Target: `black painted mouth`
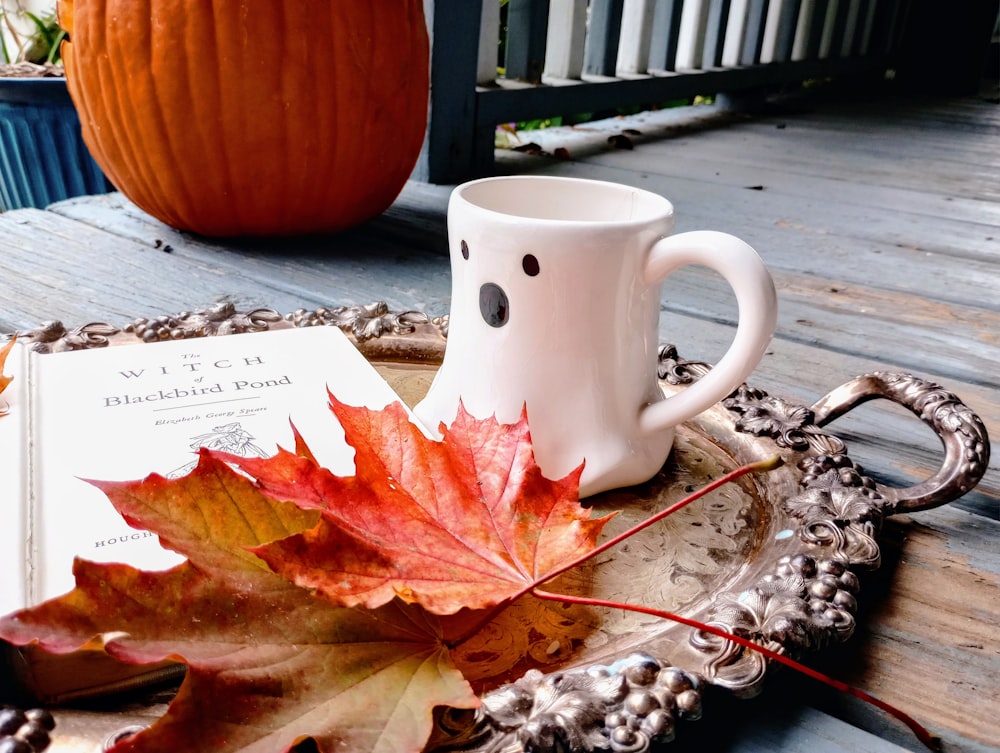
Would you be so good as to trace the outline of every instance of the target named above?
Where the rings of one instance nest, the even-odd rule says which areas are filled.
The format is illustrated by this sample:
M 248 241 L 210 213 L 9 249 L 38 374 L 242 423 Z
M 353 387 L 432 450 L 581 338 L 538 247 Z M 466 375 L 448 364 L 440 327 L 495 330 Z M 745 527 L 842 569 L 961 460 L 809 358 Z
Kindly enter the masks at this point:
M 507 295 L 501 287 L 493 283 L 486 283 L 480 288 L 479 301 L 481 314 L 485 322 L 489 325 L 496 328 L 504 326 L 509 318 L 509 301 Z

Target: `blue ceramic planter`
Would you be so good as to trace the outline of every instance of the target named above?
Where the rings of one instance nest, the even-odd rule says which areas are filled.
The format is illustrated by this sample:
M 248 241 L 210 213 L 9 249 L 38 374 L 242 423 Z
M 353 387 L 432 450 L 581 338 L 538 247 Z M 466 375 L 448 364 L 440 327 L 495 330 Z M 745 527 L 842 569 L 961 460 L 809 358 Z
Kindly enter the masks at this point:
M 65 80 L 60 78 L 0 78 L 0 211 L 28 207 L 42 208 L 54 202 L 80 195 L 110 192 L 114 190 L 89 153 L 82 139 L 79 118 L 67 91 Z

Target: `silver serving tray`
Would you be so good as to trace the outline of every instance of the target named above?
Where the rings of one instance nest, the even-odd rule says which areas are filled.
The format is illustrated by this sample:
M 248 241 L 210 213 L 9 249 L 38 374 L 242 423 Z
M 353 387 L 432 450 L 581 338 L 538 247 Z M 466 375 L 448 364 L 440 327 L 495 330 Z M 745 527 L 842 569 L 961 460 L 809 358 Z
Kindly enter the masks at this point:
M 642 486 L 604 493 L 585 501 L 598 512 L 622 510 L 604 533 L 609 537 L 737 466 L 779 455 L 784 462 L 778 470 L 727 485 L 636 536 L 609 556 L 568 575 L 552 590 L 590 595 L 669 610 L 725 630 L 795 658 L 848 639 L 853 634 L 860 595 L 858 573 L 880 567 L 879 532 L 886 516 L 942 505 L 970 491 L 986 472 L 990 446 L 983 422 L 959 398 L 935 384 L 910 375 L 876 372 L 852 379 L 807 408 L 745 385 L 679 429 L 672 455 L 658 476 Z M 609 751 L 641 753 L 674 738 L 679 721 L 700 719 L 706 687 L 713 686 L 746 698 L 760 693 L 771 663 L 759 653 L 697 629 L 629 612 L 524 600 L 508 609 L 482 636 L 457 650 L 456 659 L 484 698 L 477 711 L 442 710 L 427 751 Z M 138 320 L 123 328 L 94 323 L 70 330 L 55 322 L 21 336 L 43 352 L 98 347 L 119 343 L 217 335 L 295 326 L 337 326 L 347 332 L 408 404 L 414 404 L 427 389 L 445 350 L 448 320 L 413 312 L 393 312 L 384 304 L 297 311 L 284 315 L 266 308 L 243 312 L 224 302 L 208 310 Z M 932 428 L 944 446 L 941 470 L 919 485 L 890 489 L 872 480 L 847 454 L 845 444 L 822 427 L 861 403 L 881 397 L 905 406 Z M 153 720 L 163 704 L 99 713 L 60 712 L 52 750 L 94 750 L 118 734 Z M 707 364 L 682 360 L 671 345 L 660 349 L 659 374 L 664 392 L 680 391 L 711 369 Z

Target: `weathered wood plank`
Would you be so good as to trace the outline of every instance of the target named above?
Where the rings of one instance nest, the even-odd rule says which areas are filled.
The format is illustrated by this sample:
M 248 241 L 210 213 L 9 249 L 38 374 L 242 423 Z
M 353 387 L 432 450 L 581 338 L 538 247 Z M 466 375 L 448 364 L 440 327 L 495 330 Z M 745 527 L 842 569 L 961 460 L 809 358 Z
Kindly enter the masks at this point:
M 866 141 L 864 133 L 813 143 L 795 117 L 790 129 L 753 123 L 732 126 L 723 112 L 706 113 L 701 130 L 676 125 L 665 112 L 564 131 L 550 141 L 538 140 L 549 151 L 561 142 L 578 163 L 553 163 L 542 157 L 504 156 L 504 169 L 596 176 L 595 166 L 606 167 L 598 174 L 607 179 L 631 182 L 661 191 L 677 205 L 679 227 L 715 226 L 747 237 L 768 255 L 769 263 L 821 276 L 831 274 L 848 281 L 890 286 L 931 283 L 942 300 L 973 302 L 996 308 L 995 268 L 987 264 L 1000 256 L 999 203 L 989 196 L 1000 183 L 997 170 L 985 163 L 970 170 L 960 163 L 941 163 L 930 159 L 898 160 L 888 150 L 905 139 L 884 141 L 885 152 L 852 156 L 856 143 Z M 629 137 L 639 145 L 634 151 L 610 150 L 605 138 L 623 128 L 638 128 L 643 135 Z M 923 140 L 923 133 L 912 133 L 906 143 Z M 774 139 L 765 149 L 757 138 Z
M 476 81 L 477 85 L 491 85 L 495 84 L 498 72 L 498 55 L 500 28 L 500 5 L 492 0 L 479 0 L 482 5 L 479 30 L 478 59 Z
M 709 0 L 684 0 L 680 23 L 676 61 L 676 71 L 689 71 L 701 68 L 705 43 L 705 37 L 709 14 Z
M 854 204 L 836 207 L 788 194 L 773 198 L 768 192 L 713 185 L 692 179 L 653 175 L 623 166 L 615 156 L 616 166 L 601 165 L 602 158 L 590 158 L 587 163 L 542 163 L 537 157 L 534 172 L 597 178 L 637 185 L 661 193 L 671 199 L 677 212 L 677 230 L 716 229 L 739 235 L 756 247 L 770 266 L 824 277 L 830 275 L 843 282 L 911 292 L 922 292 L 937 300 L 972 303 L 996 310 L 996 265 L 978 258 L 983 249 L 968 245 L 955 246 L 955 238 L 937 229 L 950 223 L 939 218 L 921 224 L 919 215 L 908 216 Z M 988 229 L 975 230 L 963 223 L 962 231 L 983 245 Z M 845 211 L 856 221 L 844 222 Z
M 652 36 L 652 28 L 655 12 L 655 0 L 626 0 L 623 6 L 622 23 L 616 68 L 617 75 L 627 76 L 646 73 L 650 67 L 650 51 Z
M 787 121 L 776 117 L 747 127 L 741 133 L 745 159 L 765 159 L 771 152 L 791 146 L 798 154 L 804 154 L 810 149 L 819 149 L 813 160 L 816 167 L 833 158 L 830 148 L 839 138 L 851 137 L 851 143 L 838 149 L 846 162 L 845 167 L 864 167 L 866 161 L 906 158 L 891 168 L 888 176 L 916 176 L 921 170 L 933 175 L 939 170 L 948 174 L 963 170 L 982 170 L 996 168 L 1000 160 L 988 136 L 976 133 L 944 139 L 938 134 L 928 134 L 917 141 L 918 127 L 909 125 L 881 123 L 877 120 L 870 121 L 865 132 L 851 134 L 848 123 L 842 128 L 834 124 L 813 125 L 807 122 L 796 121 L 793 126 L 801 131 L 793 139 L 787 131 Z M 896 149 L 891 142 L 897 138 L 907 141 L 906 145 Z M 856 177 L 861 182 L 865 182 L 867 176 L 873 177 L 868 169 Z M 929 160 L 926 166 L 912 160 Z M 718 139 L 724 144 L 731 139 L 723 137 Z
M 779 750 L 800 753 L 901 753 L 912 749 L 871 734 L 803 703 L 803 699 L 816 694 L 815 686 L 801 690 L 796 698 L 785 684 L 774 683 L 760 698 L 749 701 L 712 696 L 706 706 L 704 721 L 679 725 L 676 742 L 656 748 L 656 753 L 688 753 L 692 751 L 710 751 L 714 753 L 774 753 Z M 712 723 L 716 719 L 724 719 L 725 723 Z
M 753 65 L 760 62 L 763 45 L 766 17 L 768 5 L 768 0 L 748 0 L 747 23 L 739 58 L 740 65 Z
M 653 34 L 650 44 L 650 71 L 671 71 L 675 70 L 683 0 L 657 0 L 654 18 L 654 27 Z
M 589 27 L 585 45 L 584 73 L 593 76 L 614 76 L 616 72 L 624 0 L 593 0 L 590 5 L 590 16 Z
M 476 87 L 479 61 L 482 4 L 465 0 L 433 0 L 433 13 L 427 21 L 433 49 L 430 64 L 430 89 L 436 93 L 430 103 L 427 134 L 414 174 L 424 180 L 443 182 L 481 171 L 490 163 L 492 152 L 483 153 L 483 134 L 476 131 L 475 112 Z M 493 147 L 491 138 L 486 143 Z
M 873 187 L 896 187 L 914 192 L 907 199 L 924 197 L 925 204 L 940 193 L 954 200 L 937 199 L 933 210 L 944 216 L 981 222 L 996 221 L 998 192 L 995 179 L 1000 163 L 993 135 L 975 132 L 943 138 L 936 132 L 923 134 L 914 126 L 871 119 L 860 133 L 851 133 L 847 124 L 842 128 L 825 123 L 814 125 L 804 118 L 773 117 L 735 125 L 716 109 L 716 118 L 728 127 L 677 133 L 665 116 L 653 112 L 626 124 L 641 133 L 642 152 L 637 156 L 617 152 L 601 155 L 606 162 L 621 158 L 626 168 L 635 167 L 628 160 L 655 154 L 656 161 L 647 160 L 644 172 L 652 169 L 661 174 L 700 176 L 721 183 L 728 179 L 719 172 L 718 164 L 765 169 L 769 173 L 787 173 L 785 184 L 801 178 L 818 177 L 840 181 L 839 188 L 845 188 L 845 181 L 856 185 L 857 190 L 869 190 Z M 846 191 L 832 192 L 825 186 L 829 201 L 851 200 Z M 581 134 L 600 129 L 599 125 L 576 129 Z M 553 142 L 558 136 L 558 131 L 549 137 Z M 666 122 L 661 126 L 657 121 L 661 116 Z M 898 140 L 906 145 L 893 146 Z
M 505 77 L 540 84 L 544 67 L 549 11 L 549 0 L 511 0 L 508 5 L 506 49 L 505 62 Z
M 718 67 L 723 65 L 723 56 L 726 36 L 731 8 L 731 0 L 711 0 L 706 23 L 705 36 L 701 67 L 706 68 Z
M 190 240 L 157 224 L 120 218 L 115 228 L 125 236 L 112 235 L 50 211 L 30 216 L 31 224 L 5 223 L 9 215 L 0 215 L 0 274 L 6 287 L 0 325 L 7 330 L 39 325 L 39 316 L 79 324 L 99 318 L 121 324 L 133 317 L 177 312 L 212 303 L 221 297 L 271 306 L 285 312 L 296 309 L 386 300 L 398 308 L 424 310 L 437 313 L 446 312 L 449 289 L 447 259 L 443 251 L 415 251 L 376 235 L 345 234 L 334 238 L 304 241 L 293 251 L 266 244 L 221 248 L 199 240 Z M 34 242 L 40 232 L 48 235 L 51 245 L 41 246 Z
M 579 79 L 583 71 L 587 23 L 587 0 L 551 0 L 547 37 L 544 76 L 562 79 Z
M 827 350 L 880 360 L 887 366 L 900 370 L 922 370 L 931 365 L 951 378 L 1000 389 L 1000 374 L 995 367 L 1000 361 L 1000 312 L 931 300 L 922 296 L 844 283 L 833 278 L 821 279 L 772 269 L 779 298 L 778 337 Z M 707 269 L 694 267 L 676 272 L 666 283 L 664 305 L 667 310 L 730 324 L 736 321 L 735 303 L 726 283 L 717 275 Z
M 282 239 L 245 239 L 222 243 L 173 229 L 144 212 L 119 193 L 75 198 L 51 205 L 47 211 L 72 218 L 115 235 L 120 235 L 151 245 L 158 245 L 157 241 L 172 243 L 181 252 L 189 245 L 196 248 L 252 248 L 277 252 L 296 247 L 322 249 L 325 242 L 332 250 L 345 239 L 368 238 L 385 242 L 394 241 L 409 249 L 418 249 L 447 255 L 447 248 L 443 241 L 446 230 L 445 212 L 452 187 L 412 181 L 407 183 L 393 205 L 381 215 L 358 227 L 332 237 L 317 237 Z
M 803 0 L 796 35 L 792 59 L 814 59 L 818 57 L 823 31 L 828 0 Z
M 1000 610 L 1000 551 L 997 547 L 1000 524 L 946 506 L 907 518 L 891 519 L 883 531 L 883 567 L 863 583 L 862 599 L 866 602 L 855 643 L 826 657 L 824 662 L 845 681 L 865 687 L 885 701 L 905 710 L 942 736 L 947 750 L 993 752 L 1000 737 L 1000 721 L 983 707 L 984 700 L 1000 693 L 1000 652 L 996 651 Z M 884 737 L 906 744 L 890 721 L 828 694 L 823 708 L 833 709 Z

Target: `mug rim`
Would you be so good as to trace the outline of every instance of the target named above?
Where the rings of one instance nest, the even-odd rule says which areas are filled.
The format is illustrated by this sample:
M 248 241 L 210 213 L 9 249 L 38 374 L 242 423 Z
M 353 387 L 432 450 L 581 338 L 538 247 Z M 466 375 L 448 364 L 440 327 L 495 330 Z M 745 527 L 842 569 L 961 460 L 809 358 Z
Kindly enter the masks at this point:
M 660 194 L 643 188 L 613 181 L 565 176 L 535 175 L 507 175 L 485 177 L 465 182 L 456 186 L 452 191 L 450 202 L 460 202 L 467 207 L 486 214 L 497 220 L 537 223 L 551 225 L 626 226 L 641 226 L 674 218 L 674 207 L 672 202 Z M 596 217 L 582 213 L 572 217 L 547 217 L 529 212 L 506 211 L 487 205 L 482 199 L 477 200 L 469 195 L 487 185 L 508 185 L 514 183 L 538 186 L 546 184 L 590 188 L 605 191 L 625 197 L 641 198 L 644 203 L 643 209 L 637 216 L 620 218 Z

